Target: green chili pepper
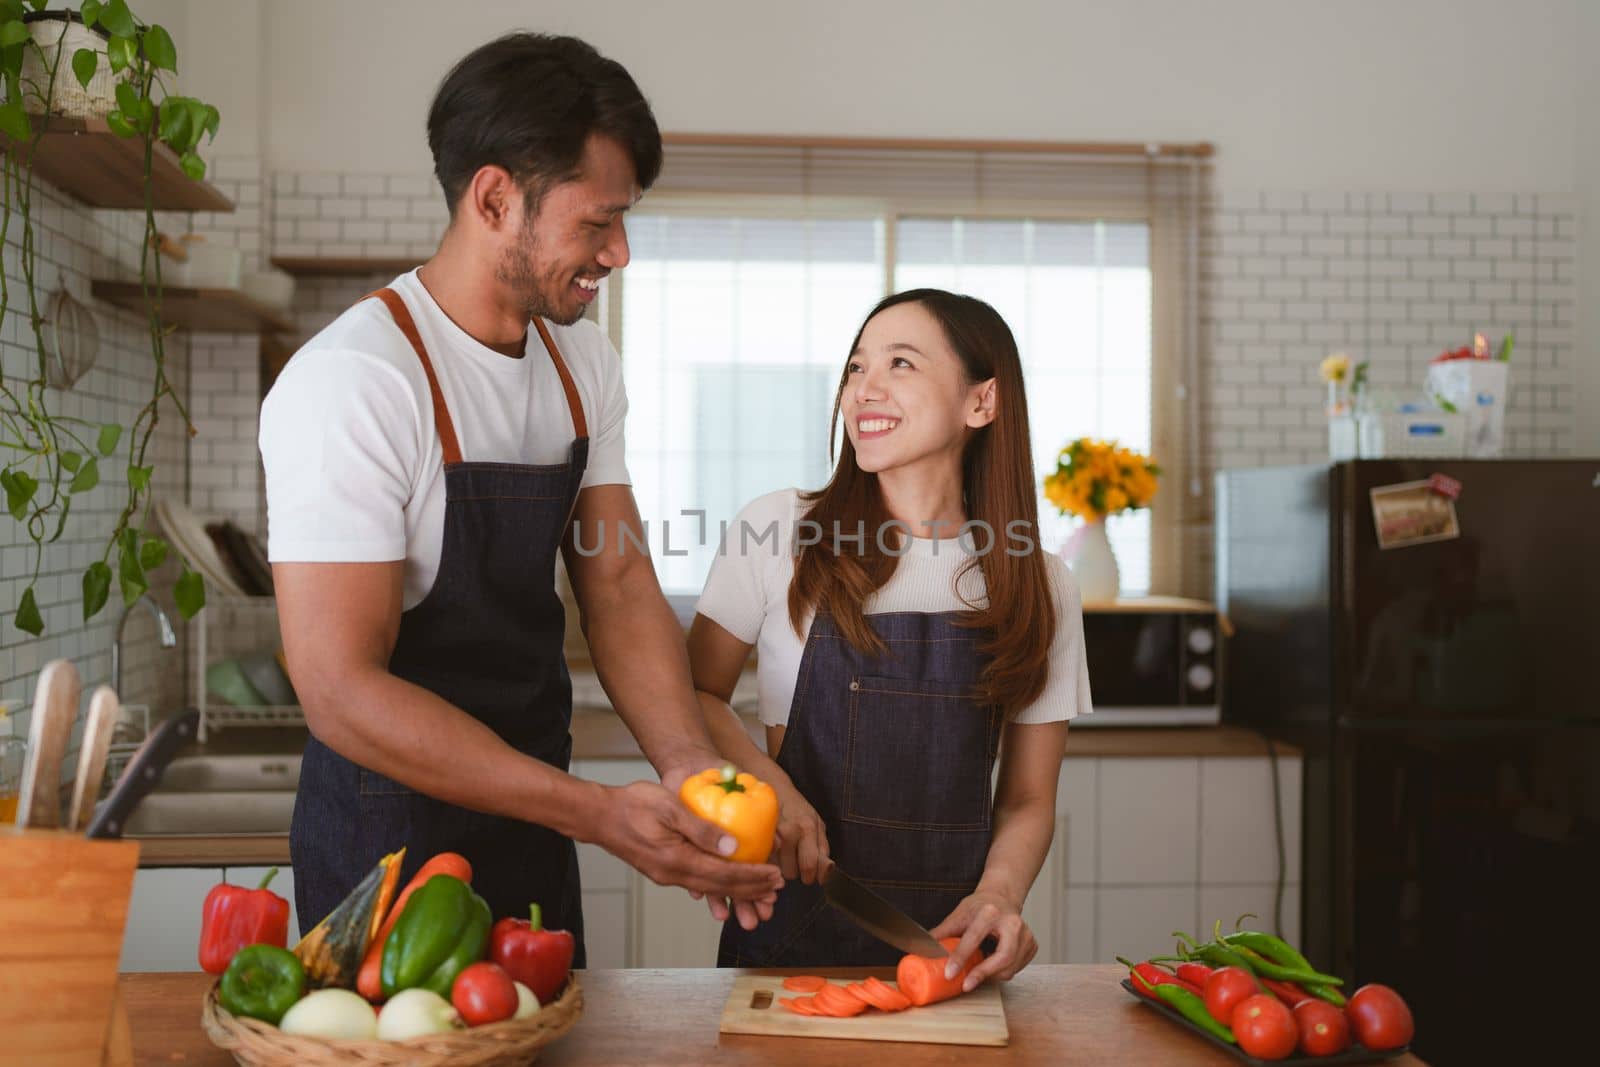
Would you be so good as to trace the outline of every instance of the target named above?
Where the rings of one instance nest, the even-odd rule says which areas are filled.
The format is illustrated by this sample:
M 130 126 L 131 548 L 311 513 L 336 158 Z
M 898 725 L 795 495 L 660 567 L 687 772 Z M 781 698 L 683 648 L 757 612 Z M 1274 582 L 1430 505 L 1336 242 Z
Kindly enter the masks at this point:
M 218 996 L 220 1005 L 235 1016 L 248 1016 L 277 1026 L 284 1014 L 305 994 L 306 976 L 303 966 L 297 957 L 285 948 L 268 944 L 256 944 L 245 947 L 236 953 L 221 978 Z
M 1236 1039 L 1228 1028 L 1213 1018 L 1206 1009 L 1202 998 L 1177 984 L 1160 984 L 1155 987 L 1156 995 L 1173 1007 L 1186 1019 L 1200 1027 L 1208 1033 L 1229 1044 L 1237 1044 Z
M 1331 986 L 1315 983 L 1304 983 L 1303 987 L 1307 993 L 1324 1000 L 1342 1009 L 1348 1001 L 1338 990 Z
M 1316 972 L 1308 960 L 1288 943 L 1273 935 L 1257 931 L 1239 931 L 1220 938 L 1231 946 L 1249 948 L 1276 964 L 1309 972 Z
M 422 987 L 449 999 L 454 979 L 467 965 L 483 957 L 493 920 L 488 905 L 463 880 L 444 874 L 434 876 L 414 892 L 384 944 L 380 968 L 382 993 L 388 998 L 405 989 Z
M 1250 970 L 1261 976 L 1282 981 L 1289 981 L 1304 985 L 1343 985 L 1342 979 L 1311 970 L 1301 970 L 1297 968 L 1281 966 L 1264 957 L 1253 949 L 1235 944 L 1230 947 L 1230 951 L 1246 960 Z

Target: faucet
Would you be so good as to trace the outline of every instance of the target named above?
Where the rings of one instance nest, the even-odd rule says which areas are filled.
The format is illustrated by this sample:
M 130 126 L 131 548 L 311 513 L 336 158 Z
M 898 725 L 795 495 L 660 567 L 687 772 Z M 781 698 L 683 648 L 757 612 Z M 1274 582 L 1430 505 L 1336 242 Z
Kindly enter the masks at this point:
M 168 616 L 149 594 L 143 594 L 124 609 L 118 620 L 111 652 L 110 684 L 119 701 L 123 700 L 121 673 L 121 650 L 124 629 L 131 614 L 142 602 L 153 615 L 159 627 L 159 643 L 161 648 L 173 648 L 176 644 L 176 637 Z

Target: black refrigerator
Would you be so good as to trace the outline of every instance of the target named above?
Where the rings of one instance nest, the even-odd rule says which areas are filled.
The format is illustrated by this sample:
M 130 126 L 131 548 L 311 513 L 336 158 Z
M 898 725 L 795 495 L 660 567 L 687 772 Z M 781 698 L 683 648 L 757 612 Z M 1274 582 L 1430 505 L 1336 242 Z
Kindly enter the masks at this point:
M 1594 1046 L 1569 1044 L 1592 1026 L 1600 985 L 1587 976 L 1600 946 L 1600 460 L 1488 461 L 1406 459 L 1224 471 L 1217 481 L 1217 602 L 1234 631 L 1226 644 L 1224 718 L 1304 749 L 1302 928 L 1307 956 L 1353 983 L 1382 982 L 1402 992 L 1417 1018 L 1416 1052 L 1434 1064 L 1523 1062 L 1530 1053 Z

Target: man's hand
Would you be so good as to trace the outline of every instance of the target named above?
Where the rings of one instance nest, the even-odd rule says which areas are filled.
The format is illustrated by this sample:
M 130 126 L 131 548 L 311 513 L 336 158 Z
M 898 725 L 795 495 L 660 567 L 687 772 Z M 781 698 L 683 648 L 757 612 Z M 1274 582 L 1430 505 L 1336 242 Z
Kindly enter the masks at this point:
M 611 817 L 601 820 L 595 842 L 640 871 L 657 884 L 681 886 L 692 893 L 770 906 L 782 884 L 782 875 L 775 865 L 735 863 L 724 858 L 737 848 L 734 837 L 690 812 L 672 791 L 652 783 L 638 782 L 622 787 L 606 788 L 606 801 Z

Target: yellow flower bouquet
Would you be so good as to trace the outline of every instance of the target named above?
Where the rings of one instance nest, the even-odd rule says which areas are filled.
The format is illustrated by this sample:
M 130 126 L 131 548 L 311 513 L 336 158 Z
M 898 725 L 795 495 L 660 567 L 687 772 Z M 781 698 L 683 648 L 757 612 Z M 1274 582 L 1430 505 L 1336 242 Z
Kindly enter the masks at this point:
M 1043 479 L 1046 498 L 1064 514 L 1072 514 L 1096 523 L 1126 510 L 1148 507 L 1156 492 L 1160 468 L 1140 452 L 1120 446 L 1114 442 L 1079 437 L 1060 451 L 1056 470 Z

